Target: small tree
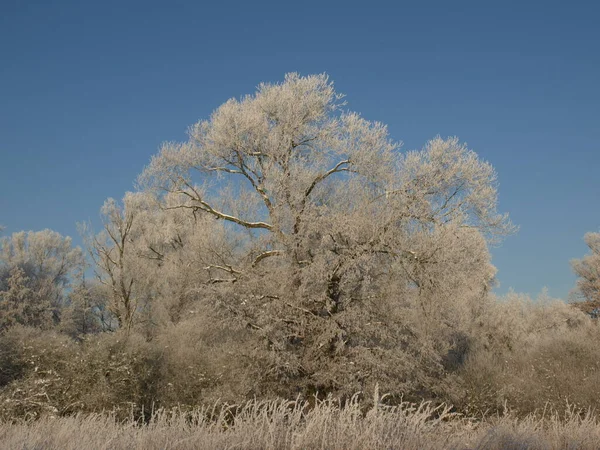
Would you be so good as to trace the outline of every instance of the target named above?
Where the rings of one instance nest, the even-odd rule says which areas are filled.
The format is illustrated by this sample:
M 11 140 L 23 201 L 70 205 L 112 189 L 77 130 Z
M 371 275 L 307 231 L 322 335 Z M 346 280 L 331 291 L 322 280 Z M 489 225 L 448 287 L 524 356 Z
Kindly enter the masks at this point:
M 51 287 L 47 282 L 42 286 L 38 285 L 38 289 L 32 289 L 28 286 L 30 282 L 23 269 L 15 266 L 10 272 L 7 282 L 7 288 L 0 292 L 0 330 L 5 329 L 13 325 L 18 324 L 42 328 L 47 328 L 53 325 L 53 307 L 50 299 Z
M 86 240 L 88 251 L 94 263 L 94 268 L 97 279 L 104 288 L 109 310 L 116 320 L 120 328 L 129 329 L 133 326 L 139 297 L 135 293 L 135 278 L 133 274 L 135 263 L 133 259 L 132 242 L 133 225 L 136 219 L 136 209 L 128 206 L 130 196 L 125 198 L 123 207 L 111 198 L 107 199 L 101 209 L 103 231 L 96 235 L 91 232 L 86 224 L 82 224 L 80 231 Z
M 206 217 L 195 217 L 184 210 L 161 209 L 154 199 L 143 193 L 127 193 L 120 204 L 111 198 L 107 200 L 102 209 L 103 231 L 95 235 L 84 225 L 81 230 L 87 241 L 89 252 L 95 263 L 96 276 L 107 300 L 107 306 L 120 328 L 129 329 L 136 327 L 150 338 L 160 326 L 170 323 L 176 323 L 187 316 L 193 303 L 205 293 L 198 286 L 221 282 L 218 269 L 226 257 L 234 252 L 235 240 L 228 240 L 222 225 Z
M 584 239 L 591 252 L 581 259 L 574 259 L 571 263 L 573 270 L 578 277 L 576 287 L 574 291 L 574 296 L 581 298 L 600 307 L 600 233 L 589 233 L 585 234 Z
M 68 296 L 68 304 L 63 310 L 61 318 L 61 330 L 74 338 L 79 338 L 85 335 L 97 333 L 104 330 L 104 298 L 98 294 L 98 290 L 94 288 L 93 284 L 87 282 L 83 273 L 82 273 L 78 275 L 78 279 Z
M 26 232 L 22 231 L 0 239 L 0 295 L 2 299 L 2 308 L 11 320 L 27 325 L 39 325 L 46 324 L 49 316 L 55 324 L 59 320 L 61 308 L 65 305 L 71 284 L 71 277 L 84 269 L 84 260 L 82 251 L 77 247 L 73 248 L 70 238 L 50 230 Z

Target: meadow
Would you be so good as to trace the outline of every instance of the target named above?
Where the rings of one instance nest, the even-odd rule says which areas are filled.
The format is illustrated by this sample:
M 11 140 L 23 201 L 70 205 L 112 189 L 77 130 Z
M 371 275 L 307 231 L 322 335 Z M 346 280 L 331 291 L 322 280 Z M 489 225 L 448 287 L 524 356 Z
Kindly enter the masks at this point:
M 434 407 L 428 403 L 415 404 L 403 403 L 393 408 L 377 407 L 364 413 L 357 402 L 350 402 L 342 408 L 335 401 L 323 401 L 313 405 L 303 402 L 275 401 L 267 402 L 251 401 L 238 409 L 234 419 L 229 408 L 219 410 L 203 409 L 190 413 L 158 411 L 144 425 L 134 420 L 119 421 L 107 414 L 78 415 L 70 417 L 49 417 L 30 423 L 0 424 L 0 440 L 2 448 L 21 449 L 126 449 L 130 450 L 177 449 L 275 449 L 401 449 L 405 450 L 480 449 L 492 450 L 521 449 L 596 449 L 600 447 L 600 427 L 595 417 L 572 408 L 564 415 L 548 412 L 543 416 L 530 416 L 518 419 L 509 413 L 501 417 L 488 417 L 483 420 L 469 419 L 451 412 L 449 407 L 442 406 Z

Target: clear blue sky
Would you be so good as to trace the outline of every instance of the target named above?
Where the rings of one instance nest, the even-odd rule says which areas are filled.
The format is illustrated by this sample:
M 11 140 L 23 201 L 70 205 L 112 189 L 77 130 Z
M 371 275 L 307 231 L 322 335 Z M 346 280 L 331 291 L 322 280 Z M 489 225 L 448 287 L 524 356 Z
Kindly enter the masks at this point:
M 98 221 L 98 211 L 106 197 L 121 198 L 164 140 L 185 140 L 185 129 L 231 97 L 251 93 L 260 81 L 280 81 L 286 72 L 328 73 L 349 102 L 349 107 L 367 118 L 387 123 L 393 138 L 403 141 L 406 149 L 418 148 L 435 135 L 456 135 L 497 168 L 500 182 L 500 210 L 509 212 L 521 231 L 493 251 L 502 293 L 510 288 L 535 295 L 546 285 L 551 296 L 565 297 L 574 282 L 568 260 L 584 255 L 583 233 L 600 229 L 600 2 L 449 2 L 281 2 L 171 1 L 167 2 L 0 0 L 0 223 L 7 226 L 6 232 L 48 228 L 76 237 L 76 221 Z

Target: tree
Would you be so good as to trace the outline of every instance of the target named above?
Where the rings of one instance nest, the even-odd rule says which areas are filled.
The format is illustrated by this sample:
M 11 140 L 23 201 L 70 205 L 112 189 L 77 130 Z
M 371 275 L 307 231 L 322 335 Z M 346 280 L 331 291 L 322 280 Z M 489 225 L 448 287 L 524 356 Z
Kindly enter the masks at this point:
M 117 327 L 129 330 L 135 327 L 151 338 L 161 326 L 178 322 L 204 292 L 198 289 L 198 284 L 217 283 L 222 281 L 213 271 L 223 262 L 222 253 L 231 253 L 235 242 L 226 239 L 222 226 L 211 219 L 195 217 L 182 210 L 166 210 L 159 208 L 155 200 L 144 193 L 127 193 L 120 204 L 113 199 L 108 199 L 101 210 L 104 230 L 95 236 L 86 225 L 81 230 L 86 237 L 88 249 L 95 264 L 96 278 L 104 289 L 108 309 L 114 318 Z
M 129 330 L 133 325 L 138 299 L 134 292 L 135 278 L 132 274 L 132 269 L 135 263 L 132 259 L 132 230 L 136 216 L 136 209 L 132 207 L 127 207 L 131 196 L 126 196 L 123 207 L 111 198 L 107 199 L 101 209 L 103 224 L 103 231 L 96 235 L 91 232 L 86 224 L 82 224 L 80 231 L 86 240 L 88 251 L 94 263 L 95 273 L 98 281 L 105 289 L 108 300 L 108 309 L 116 320 L 119 327 Z
M 591 252 L 581 259 L 575 259 L 571 261 L 572 268 L 578 277 L 574 294 L 589 302 L 600 306 L 600 233 L 589 233 L 585 234 L 584 239 Z
M 11 323 L 20 323 L 25 325 L 40 326 L 58 322 L 61 308 L 65 305 L 73 274 L 83 271 L 84 259 L 81 249 L 72 247 L 71 238 L 62 236 L 58 233 L 50 230 L 23 232 L 22 231 L 0 239 L 0 301 L 4 316 L 0 321 L 6 326 Z
M 45 282 L 40 289 L 35 290 L 28 287 L 29 279 L 25 274 L 24 270 L 18 267 L 14 267 L 10 272 L 7 281 L 7 289 L 0 291 L 0 330 L 6 329 L 13 325 L 19 324 L 43 328 L 49 328 L 53 323 L 53 306 L 50 301 L 49 291 L 50 285 Z
M 85 335 L 98 333 L 107 329 L 104 311 L 105 307 L 105 299 L 98 291 L 93 284 L 85 280 L 85 275 L 81 273 L 68 296 L 68 305 L 62 310 L 60 330 L 74 338 L 80 338 Z
M 453 319 L 456 308 L 476 315 L 476 306 L 493 282 L 494 272 L 486 246 L 514 230 L 507 217 L 496 212 L 497 194 L 496 175 L 492 167 L 455 138 L 434 138 L 421 151 L 400 152 L 400 145 L 389 138 L 386 127 L 344 110 L 344 104 L 325 75 L 303 77 L 290 73 L 281 84 L 260 84 L 256 95 L 226 102 L 207 119 L 192 126 L 186 143 L 165 143 L 139 178 L 140 188 L 155 196 L 165 211 L 188 211 L 191 217 L 211 218 L 223 225 L 222 231 L 235 246 L 227 251 L 218 251 L 220 263 L 207 266 L 212 275 L 202 283 L 223 310 L 263 336 L 273 364 L 265 373 L 279 384 L 291 380 L 293 385 L 323 391 L 358 390 L 376 378 L 398 384 L 398 366 L 407 368 L 401 376 L 410 377 L 414 361 L 427 359 L 434 367 L 436 355 L 449 349 L 453 329 L 466 321 Z M 441 339 L 428 324 L 449 328 Z

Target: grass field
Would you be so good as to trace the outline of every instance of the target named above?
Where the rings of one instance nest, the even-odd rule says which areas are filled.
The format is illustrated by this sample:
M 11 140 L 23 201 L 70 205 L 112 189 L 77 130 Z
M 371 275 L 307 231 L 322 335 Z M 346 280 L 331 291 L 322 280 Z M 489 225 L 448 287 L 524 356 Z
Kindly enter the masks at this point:
M 270 402 L 251 402 L 236 410 L 234 419 L 230 409 L 204 409 L 191 413 L 158 411 L 143 426 L 133 421 L 118 422 L 108 414 L 54 418 L 48 417 L 27 423 L 0 424 L 0 447 L 8 449 L 150 449 L 416 449 L 600 449 L 600 426 L 593 415 L 581 413 L 573 409 L 563 417 L 551 414 L 516 419 L 509 414 L 502 417 L 491 417 L 484 420 L 467 419 L 453 413 L 446 407 L 433 407 L 429 404 L 413 405 L 406 403 L 394 408 L 382 407 L 363 413 L 355 402 L 341 408 L 334 402 L 321 402 L 310 408 L 303 402 L 274 401 Z

